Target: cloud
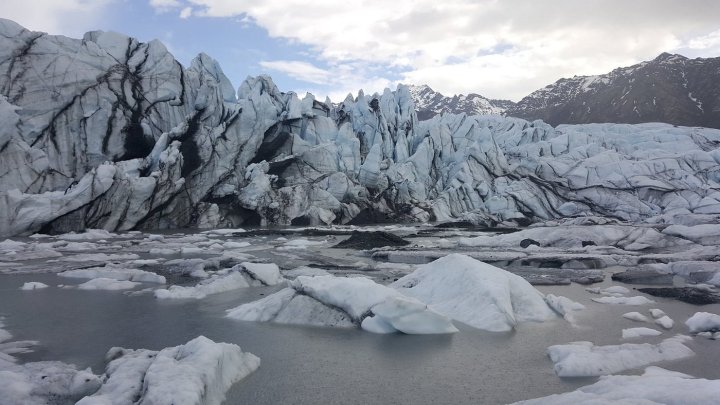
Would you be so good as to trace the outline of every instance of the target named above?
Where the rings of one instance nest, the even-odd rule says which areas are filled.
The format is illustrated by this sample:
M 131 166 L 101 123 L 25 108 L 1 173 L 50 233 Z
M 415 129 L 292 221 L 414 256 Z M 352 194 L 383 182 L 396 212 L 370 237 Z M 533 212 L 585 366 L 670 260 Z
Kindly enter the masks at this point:
M 329 71 L 319 68 L 309 63 L 302 61 L 294 61 L 279 60 L 275 61 L 264 61 L 260 62 L 261 67 L 268 69 L 282 72 L 296 79 L 316 84 L 325 84 L 330 79 L 331 75 Z
M 700 36 L 692 38 L 687 41 L 687 47 L 694 50 L 712 50 L 713 53 L 717 53 L 720 49 L 720 30 L 717 30 L 705 35 Z
M 190 7 L 184 7 L 180 12 L 179 17 L 183 19 L 185 19 L 189 18 L 192 14 L 192 8 Z
M 76 37 L 81 36 L 87 31 L 97 29 L 99 22 L 103 20 L 104 14 L 110 4 L 117 0 L 1 0 L 0 5 L 0 16 L 13 20 L 29 29 Z
M 260 66 L 270 71 L 281 72 L 293 78 L 310 84 L 304 91 L 310 92 L 322 100 L 326 95 L 336 102 L 343 100 L 347 94 L 362 88 L 376 91 L 386 88 L 393 88 L 397 85 L 398 81 L 372 74 L 374 69 L 361 62 L 352 62 L 333 65 L 326 69 L 318 67 L 308 62 L 295 60 L 277 60 L 273 61 L 261 61 Z M 297 89 L 298 94 L 302 94 L 303 90 Z M 361 71 L 366 74 L 356 74 Z
M 238 1 L 230 0 L 180 0 L 183 7 L 192 7 L 192 15 L 202 17 L 241 17 L 265 29 L 271 37 L 289 39 L 308 46 L 316 52 L 316 61 L 329 64 L 340 64 L 358 60 L 370 64 L 381 64 L 404 71 L 403 80 L 422 81 L 445 93 L 474 91 L 492 97 L 517 98 L 567 75 L 603 73 L 615 67 L 650 59 L 662 52 L 680 49 L 695 38 L 694 44 L 720 28 L 720 3 L 703 0 L 638 0 L 630 2 L 621 0 L 557 0 L 550 2 L 519 0 L 447 0 L 440 2 L 433 0 L 357 0 L 340 3 L 327 0 Z M 369 72 L 357 71 L 357 76 L 369 78 L 374 76 Z
M 149 4 L 154 8 L 160 11 L 176 8 L 181 6 L 180 0 L 149 0 Z

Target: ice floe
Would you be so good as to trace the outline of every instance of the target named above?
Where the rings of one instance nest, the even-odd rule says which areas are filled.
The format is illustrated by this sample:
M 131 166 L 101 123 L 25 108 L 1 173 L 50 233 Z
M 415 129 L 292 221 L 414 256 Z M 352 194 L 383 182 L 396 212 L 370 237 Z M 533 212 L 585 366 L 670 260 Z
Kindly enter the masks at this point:
M 674 322 L 671 318 L 666 315 L 656 319 L 655 318 L 655 323 L 659 325 L 665 329 L 670 329 L 674 326 Z
M 260 359 L 251 353 L 243 352 L 238 345 L 225 343 L 216 343 L 201 335 L 183 345 L 155 351 L 142 349 L 137 350 L 114 348 L 109 351 L 107 356 L 109 360 L 104 377 L 105 381 L 96 393 L 79 401 L 78 405 L 125 404 L 196 404 L 219 405 L 225 398 L 225 394 L 231 385 L 255 371 L 260 366 Z
M 279 284 L 287 281 L 281 274 L 277 265 L 273 264 L 254 263 L 244 262 L 229 269 L 218 271 L 211 275 L 194 286 L 181 286 L 175 285 L 171 286 L 166 289 L 159 289 L 155 290 L 154 294 L 156 298 L 165 299 L 201 299 L 209 295 L 252 286 L 270 286 Z
M 624 318 L 639 322 L 649 322 L 649 318 L 646 316 L 638 312 L 629 312 L 622 315 Z
M 38 341 L 22 341 L 6 342 L 13 337 L 4 327 L 3 319 L 0 317 L 0 403 L 12 405 L 37 405 L 71 403 L 97 390 L 101 383 L 100 379 L 89 370 L 78 371 L 75 366 L 59 362 L 47 361 L 17 364 L 17 359 L 12 355 L 32 351 L 31 347 L 37 345 Z
M 720 315 L 715 314 L 706 312 L 697 312 L 692 316 L 686 320 L 685 324 L 689 329 L 691 333 L 706 332 L 715 332 L 720 331 Z
M 605 297 L 593 298 L 592 297 L 592 301 L 605 304 L 613 304 L 635 306 L 645 305 L 650 304 L 656 302 L 643 296 L 624 297 L 622 296 L 603 296 Z
M 72 232 L 59 235 L 56 238 L 58 239 L 72 241 L 81 241 L 96 240 L 109 239 L 117 237 L 118 235 L 114 233 L 101 229 L 86 229 L 83 233 L 78 233 Z
M 622 338 L 624 339 L 637 338 L 647 336 L 658 336 L 663 333 L 654 329 L 643 327 L 638 327 L 636 328 L 628 328 L 622 330 Z
M 323 276 L 332 275 L 328 271 L 323 269 L 312 267 L 305 266 L 301 266 L 290 270 L 286 270 L 281 273 L 286 277 L 295 278 L 301 276 Z
M 676 360 L 693 356 L 694 352 L 684 344 L 691 337 L 679 335 L 665 340 L 658 344 L 641 343 L 643 344 L 628 343 L 619 345 L 597 346 L 590 342 L 575 342 L 567 344 L 551 346 L 547 349 L 547 353 L 553 363 L 556 374 L 561 377 L 586 377 L 612 374 L 645 366 L 657 362 L 663 361 Z
M 415 298 L 429 305 L 435 310 L 451 318 L 480 329 L 499 332 L 512 330 L 519 322 L 534 321 L 545 321 L 555 316 L 552 310 L 545 301 L 544 296 L 523 278 L 501 269 L 460 254 L 451 254 L 427 264 L 419 266 L 417 270 L 390 285 L 404 294 Z
M 33 290 L 37 290 L 46 288 L 50 287 L 48 285 L 41 282 L 26 282 L 19 288 L 22 290 L 27 290 L 25 291 Z
M 658 319 L 656 318 L 660 318 L 666 315 L 664 311 L 660 309 L 654 308 L 649 310 L 653 318 Z
M 585 306 L 566 297 L 553 295 L 554 294 L 546 294 L 545 299 L 546 303 L 556 312 L 562 316 L 569 322 L 574 322 L 574 318 L 573 313 L 577 311 L 585 309 Z
M 348 278 L 329 276 L 299 276 L 286 288 L 261 300 L 242 305 L 228 311 L 228 317 L 248 321 L 269 321 L 281 323 L 303 323 L 320 326 L 335 326 L 346 327 L 355 325 L 374 333 L 402 332 L 410 334 L 425 334 L 452 333 L 457 331 L 449 318 L 437 313 L 418 300 L 404 296 L 394 289 L 378 284 L 367 278 Z
M 588 404 L 642 404 L 647 405 L 678 404 L 712 405 L 717 403 L 720 396 L 720 380 L 696 379 L 685 374 L 669 371 L 655 367 L 648 367 L 643 375 L 615 375 L 601 377 L 599 381 L 571 392 L 518 402 L 515 404 L 532 405 L 565 405 Z
M 133 289 L 141 283 L 124 280 L 118 280 L 107 278 L 99 277 L 101 278 L 95 278 L 80 284 L 76 287 L 83 290 L 120 290 Z
M 76 278 L 95 279 L 100 278 L 111 279 L 119 281 L 127 281 L 166 284 L 166 277 L 155 273 L 133 268 L 129 268 L 121 266 L 108 265 L 104 267 L 95 267 L 83 269 L 70 270 L 58 273 L 58 276 L 72 278 Z
M 276 285 L 286 281 L 281 274 L 278 266 L 273 263 L 261 263 L 243 262 L 234 269 L 242 270 L 255 280 L 259 281 L 262 285 L 269 286 Z

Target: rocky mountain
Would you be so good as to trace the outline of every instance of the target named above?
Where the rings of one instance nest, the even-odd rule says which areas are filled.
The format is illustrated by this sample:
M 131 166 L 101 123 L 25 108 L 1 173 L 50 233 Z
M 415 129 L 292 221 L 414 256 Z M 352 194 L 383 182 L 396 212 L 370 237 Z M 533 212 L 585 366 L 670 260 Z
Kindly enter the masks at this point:
M 693 217 L 720 215 L 720 130 L 678 127 L 662 124 L 599 124 L 558 127 L 494 115 L 447 114 L 419 122 L 409 87 L 372 95 L 360 93 L 336 106 L 280 91 L 268 76 L 248 77 L 236 92 L 215 61 L 203 54 L 183 68 L 159 41 L 144 43 L 114 32 L 89 32 L 81 40 L 29 31 L 9 20 L 0 21 L 0 236 L 94 228 L 117 230 L 193 227 L 231 227 L 243 225 L 356 223 L 386 221 L 446 221 L 461 219 L 487 224 L 523 224 L 555 218 L 601 216 L 630 221 L 691 222 Z
M 508 109 L 513 107 L 515 103 L 509 100 L 504 100 L 488 99 L 480 95 L 472 93 L 465 95 L 455 95 L 452 97 L 447 97 L 436 91 L 426 85 L 408 85 L 409 90 L 416 107 L 418 119 L 422 121 L 429 119 L 436 115 L 444 113 L 475 115 L 487 115 L 492 114 L 503 115 Z
M 505 114 L 531 120 L 540 119 L 552 125 L 562 124 L 615 122 L 620 123 L 664 122 L 676 125 L 697 126 L 720 128 L 720 58 L 690 59 L 683 56 L 664 53 L 653 60 L 628 67 L 616 69 L 609 73 L 596 76 L 577 76 L 567 79 L 563 79 L 532 93 L 507 110 Z

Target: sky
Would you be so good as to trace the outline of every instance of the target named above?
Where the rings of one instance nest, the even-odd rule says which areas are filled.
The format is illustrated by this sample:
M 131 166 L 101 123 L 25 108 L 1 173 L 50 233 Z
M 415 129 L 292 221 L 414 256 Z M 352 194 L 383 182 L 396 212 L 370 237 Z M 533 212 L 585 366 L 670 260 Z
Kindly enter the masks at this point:
M 216 58 L 236 88 L 248 76 L 269 74 L 282 91 L 311 92 L 321 99 L 329 95 L 333 101 L 341 101 L 348 94 L 363 89 L 367 93 L 380 92 L 399 84 L 426 84 L 445 95 L 477 93 L 490 98 L 517 100 L 563 77 L 606 73 L 614 68 L 652 59 L 663 52 L 679 53 L 689 57 L 720 57 L 720 0 L 432 0 L 311 0 L 1 0 L 0 17 L 12 19 L 30 29 L 79 38 L 89 30 L 117 31 L 147 41 L 159 38 L 186 67 L 200 51 Z

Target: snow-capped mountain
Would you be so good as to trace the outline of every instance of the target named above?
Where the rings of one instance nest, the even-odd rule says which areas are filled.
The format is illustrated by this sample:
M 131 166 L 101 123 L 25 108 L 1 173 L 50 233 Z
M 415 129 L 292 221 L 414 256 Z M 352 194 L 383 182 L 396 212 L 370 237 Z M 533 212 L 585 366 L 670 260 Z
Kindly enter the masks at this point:
M 599 122 L 632 123 L 663 122 L 678 125 L 720 128 L 720 58 L 705 58 L 689 59 L 683 56 L 664 53 L 653 60 L 626 67 L 616 69 L 609 73 L 596 76 L 578 76 L 562 79 L 530 94 L 508 110 L 505 114 L 532 120 L 540 119 L 552 125 Z
M 511 108 L 515 103 L 508 100 L 503 100 L 489 99 L 477 94 L 471 93 L 467 95 L 455 95 L 452 97 L 447 97 L 440 93 L 435 91 L 427 85 L 408 85 L 409 89 L 416 107 L 418 119 L 422 121 L 429 119 L 436 115 L 443 113 L 448 113 L 457 114 L 464 113 L 468 115 L 488 115 L 492 114 L 503 115 L 507 109 Z
M 236 92 L 214 59 L 202 53 L 184 68 L 158 40 L 144 43 L 121 34 L 97 31 L 86 33 L 82 40 L 29 31 L 11 21 L 0 19 L 0 170 L 0 237 L 37 232 L 63 232 L 88 228 L 116 230 L 280 224 L 360 223 L 370 221 L 447 221 L 459 218 L 487 224 L 524 224 L 548 219 L 597 215 L 631 221 L 674 222 L 691 215 L 720 215 L 720 130 L 656 124 L 599 124 L 553 127 L 545 123 L 494 115 L 446 114 L 419 122 L 410 87 L 400 85 L 396 91 L 348 98 L 338 106 L 279 90 L 269 76 L 249 77 Z M 711 108 L 698 91 L 697 98 L 707 111 Z

